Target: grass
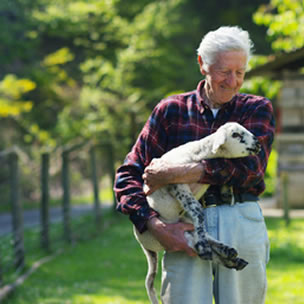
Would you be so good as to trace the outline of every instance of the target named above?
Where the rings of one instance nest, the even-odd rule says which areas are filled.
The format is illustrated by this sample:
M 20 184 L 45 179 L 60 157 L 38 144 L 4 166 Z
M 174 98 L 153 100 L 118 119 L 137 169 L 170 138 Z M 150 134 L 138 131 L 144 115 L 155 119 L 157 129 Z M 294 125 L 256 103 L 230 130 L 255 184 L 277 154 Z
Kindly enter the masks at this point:
M 145 275 L 145 258 L 141 251 L 140 247 L 132 236 L 130 223 L 122 216 L 115 216 L 107 220 L 107 228 L 104 229 L 102 235 L 92 240 L 81 243 L 69 248 L 60 256 L 53 261 L 41 267 L 38 272 L 31 276 L 6 303 L 31 304 L 57 304 L 112 303 L 147 303 L 145 292 L 142 287 L 143 282 Z
M 289 227 L 286 227 L 283 220 L 275 219 L 268 219 L 267 222 L 268 229 L 271 242 L 271 259 L 268 265 L 267 271 L 268 283 L 267 304 L 303 304 L 304 302 L 303 296 L 304 292 L 304 273 L 303 269 L 304 261 L 304 219 L 294 219 Z
M 25 266 L 24 271 L 28 270 L 37 260 L 44 257 L 52 252 L 56 252 L 61 249 L 70 246 L 65 242 L 64 235 L 64 229 L 62 221 L 49 225 L 49 233 L 50 247 L 48 252 L 41 248 L 40 241 L 41 243 L 41 238 L 40 227 L 31 228 L 25 229 L 24 234 Z M 20 271 L 16 271 L 15 268 L 14 240 L 12 234 L 8 234 L 0 237 L 0 257 L 2 276 L 2 284 L 9 284 L 15 281 L 20 274 Z M 87 214 L 84 216 L 72 218 L 70 224 L 70 228 L 73 242 L 95 238 L 97 233 L 95 218 L 92 214 Z
M 79 243 L 72 247 L 67 248 L 64 253 L 52 261 L 44 265 L 35 273 L 6 300 L 4 304 L 111 304 L 148 304 L 144 286 L 144 280 L 146 269 L 146 262 L 139 246 L 132 236 L 132 226 L 125 216 L 110 216 L 105 221 L 105 227 L 100 235 L 94 239 Z M 271 260 L 268 266 L 268 292 L 266 304 L 303 304 L 304 280 L 303 264 L 304 260 L 304 219 L 293 220 L 287 229 L 281 219 L 267 219 L 267 224 L 272 245 Z M 157 278 L 157 289 L 159 290 L 160 278 Z

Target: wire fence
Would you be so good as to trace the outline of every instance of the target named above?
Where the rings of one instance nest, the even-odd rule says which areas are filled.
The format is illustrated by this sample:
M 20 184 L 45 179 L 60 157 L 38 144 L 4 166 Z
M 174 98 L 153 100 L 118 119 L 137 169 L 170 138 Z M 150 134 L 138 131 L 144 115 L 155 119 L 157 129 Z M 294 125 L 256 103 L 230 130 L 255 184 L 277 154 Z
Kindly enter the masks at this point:
M 98 233 L 102 223 L 102 213 L 99 190 L 100 186 L 99 176 L 101 175 L 96 146 L 81 143 L 69 147 L 65 147 L 58 153 L 42 153 L 39 158 L 39 162 L 28 168 L 28 160 L 25 153 L 15 147 L 11 149 L 0 153 L 0 288 L 10 283 L 31 264 L 40 258 L 65 246 Z M 92 197 L 92 202 L 81 207 L 73 207 L 71 203 L 72 195 L 77 196 L 84 191 Z M 31 196 L 36 208 L 30 211 L 24 210 L 23 205 L 25 194 Z M 54 208 L 50 201 L 50 197 L 55 197 L 60 201 L 60 205 Z M 29 191 L 29 184 L 35 184 L 36 191 Z M 112 204 L 115 198 L 112 196 Z M 80 213 L 83 216 L 75 216 Z M 26 226 L 23 220 L 26 219 Z

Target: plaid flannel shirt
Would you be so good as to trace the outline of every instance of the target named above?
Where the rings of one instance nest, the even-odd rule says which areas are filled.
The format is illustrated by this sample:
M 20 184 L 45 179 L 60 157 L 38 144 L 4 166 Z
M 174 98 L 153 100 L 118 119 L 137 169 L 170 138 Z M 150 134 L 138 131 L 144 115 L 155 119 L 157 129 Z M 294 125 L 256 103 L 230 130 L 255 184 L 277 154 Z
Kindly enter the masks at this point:
M 208 191 L 225 184 L 232 186 L 235 193 L 250 193 L 256 195 L 260 194 L 265 190 L 264 175 L 274 136 L 275 129 L 272 105 L 268 99 L 258 96 L 240 93 L 234 96 L 232 100 L 221 107 L 215 118 L 200 93 L 205 81 L 199 83 L 195 91 L 172 96 L 163 100 L 156 106 L 142 130 L 135 144 L 122 165 L 117 171 L 114 189 L 118 203 L 117 210 L 130 216 L 131 220 L 138 230 L 142 232 L 146 230 L 146 221 L 158 214 L 148 206 L 144 192 L 142 174 L 153 158 L 158 158 L 171 149 L 187 142 L 200 139 L 213 133 L 222 125 L 228 122 L 238 122 L 258 137 L 262 147 L 258 155 L 235 159 L 225 159 L 221 158 L 204 160 L 205 173 L 199 183 L 210 184 Z

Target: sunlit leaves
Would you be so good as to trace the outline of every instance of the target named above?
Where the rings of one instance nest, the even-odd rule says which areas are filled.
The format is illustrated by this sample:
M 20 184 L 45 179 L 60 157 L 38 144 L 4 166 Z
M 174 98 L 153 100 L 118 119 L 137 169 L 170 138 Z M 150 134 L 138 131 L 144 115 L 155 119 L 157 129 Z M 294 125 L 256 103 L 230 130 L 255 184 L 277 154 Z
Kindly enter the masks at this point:
M 0 83 L 0 117 L 15 117 L 19 116 L 22 112 L 29 112 L 32 108 L 32 102 L 21 99 L 23 95 L 35 89 L 36 85 L 34 82 L 28 79 L 18 79 L 14 74 L 10 74 L 5 76 L 5 77 Z
M 1 81 L 0 86 L 0 92 L 8 97 L 15 99 L 19 99 L 22 95 L 23 94 L 28 92 L 32 90 L 36 87 L 35 83 L 28 79 L 18 79 L 15 75 L 11 74 L 9 74 Z
M 19 102 L 9 101 L 5 99 L 0 99 L 0 117 L 8 117 L 10 116 L 15 117 L 19 116 L 22 112 L 26 112 L 30 111 L 32 107 L 32 103 L 30 102 Z
M 49 55 L 44 58 L 43 62 L 45 66 L 61 65 L 73 60 L 74 59 L 74 55 L 70 52 L 69 48 L 65 47 L 64 47 Z
M 303 1 L 293 0 L 271 0 L 269 5 L 262 5 L 254 15 L 254 20 L 257 24 L 269 27 L 267 33 L 273 42 L 272 45 L 273 49 L 278 50 L 290 51 L 304 46 L 304 6 Z
M 100 0 L 78 1 L 59 1 L 51 0 L 45 5 L 43 10 L 38 9 L 33 12 L 34 19 L 39 22 L 40 26 L 43 30 L 48 32 L 48 34 L 73 40 L 74 45 L 95 50 L 106 51 L 107 43 L 112 42 L 119 43 L 119 41 L 125 39 L 122 30 L 127 27 L 125 22 L 117 13 L 115 7 L 115 0 Z
M 85 136 L 94 134 L 100 136 L 104 139 L 111 139 L 112 143 L 119 145 L 118 151 L 125 154 L 138 134 L 140 128 L 146 120 L 151 109 L 151 102 L 156 103 L 170 91 L 176 90 L 176 83 L 172 79 L 177 75 L 176 70 L 180 62 L 184 63 L 178 49 L 174 49 L 173 45 L 174 41 L 185 30 L 180 22 L 182 10 L 180 4 L 184 1 L 178 0 L 171 0 L 167 1 L 152 1 L 141 10 L 126 27 L 120 30 L 128 43 L 115 49 L 116 61 L 111 61 L 104 53 L 88 57 L 80 66 L 83 77 L 84 85 L 81 91 L 81 105 L 83 116 L 83 121 L 86 126 L 81 132 Z M 174 65 L 174 71 L 169 67 Z
M 34 123 L 35 124 L 30 125 L 27 127 L 28 131 L 27 133 L 24 137 L 25 142 L 31 143 L 35 142 L 43 149 L 53 148 L 56 146 L 56 142 L 54 138 L 53 139 L 50 133 L 50 132 L 41 129 L 38 125 Z
M 282 85 L 281 81 L 277 81 L 261 76 L 256 76 L 258 77 L 254 77 L 247 81 L 245 81 L 242 87 L 241 91 L 244 92 L 259 95 L 264 96 L 272 100 L 276 97 L 279 92 Z

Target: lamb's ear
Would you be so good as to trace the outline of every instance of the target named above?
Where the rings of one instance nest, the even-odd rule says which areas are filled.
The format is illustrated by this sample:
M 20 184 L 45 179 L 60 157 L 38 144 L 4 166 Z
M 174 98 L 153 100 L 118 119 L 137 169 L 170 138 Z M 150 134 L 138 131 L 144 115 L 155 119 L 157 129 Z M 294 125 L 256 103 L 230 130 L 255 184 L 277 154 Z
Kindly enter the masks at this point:
M 212 153 L 215 154 L 217 153 L 219 149 L 225 142 L 227 137 L 225 136 L 227 136 L 225 130 L 221 130 L 218 132 L 217 133 L 215 137 L 215 140 L 212 146 Z

